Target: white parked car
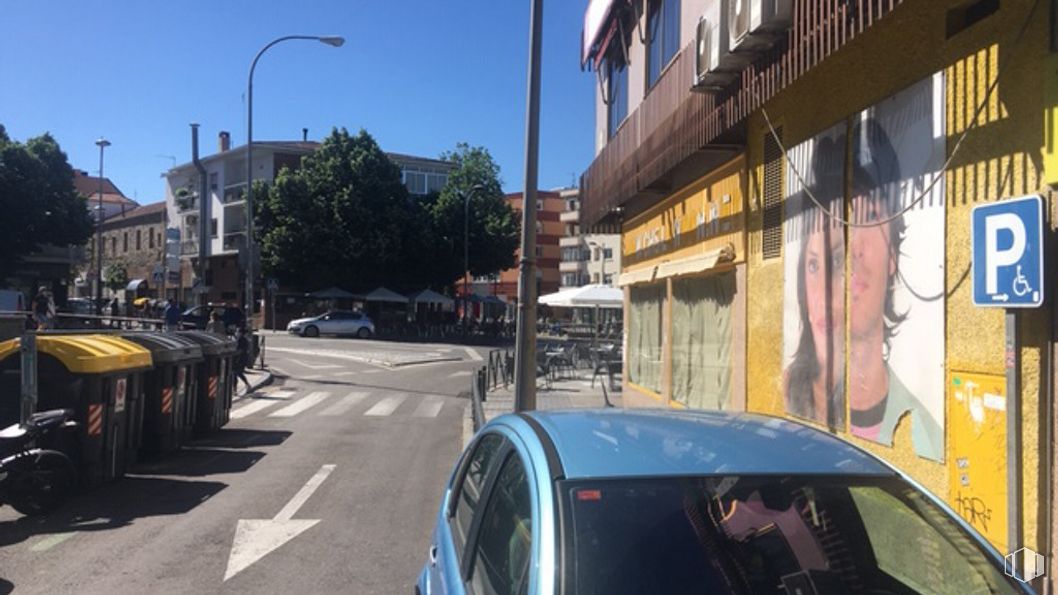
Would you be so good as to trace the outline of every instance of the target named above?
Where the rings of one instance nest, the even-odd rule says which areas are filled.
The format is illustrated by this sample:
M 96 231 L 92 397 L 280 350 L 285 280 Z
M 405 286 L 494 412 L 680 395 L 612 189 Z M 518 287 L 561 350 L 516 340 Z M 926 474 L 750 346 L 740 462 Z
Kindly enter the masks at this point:
M 360 312 L 334 310 L 318 316 L 293 320 L 288 324 L 287 329 L 289 333 L 307 337 L 316 337 L 322 335 L 349 335 L 364 339 L 372 337 L 375 333 L 375 327 L 373 321 L 366 315 Z

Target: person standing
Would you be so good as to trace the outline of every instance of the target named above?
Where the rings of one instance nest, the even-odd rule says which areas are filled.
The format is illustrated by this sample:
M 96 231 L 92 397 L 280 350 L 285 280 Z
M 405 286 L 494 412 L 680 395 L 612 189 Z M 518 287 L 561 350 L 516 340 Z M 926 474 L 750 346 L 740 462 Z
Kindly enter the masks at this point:
M 54 314 L 54 305 L 50 295 L 46 288 L 41 285 L 33 301 L 33 314 L 37 326 L 37 330 L 47 330 L 52 328 L 52 322 Z
M 219 310 L 213 310 L 210 314 L 210 319 L 206 327 L 206 332 L 218 334 L 223 336 L 227 336 L 227 330 L 225 325 L 221 318 Z
M 172 332 L 179 329 L 181 318 L 181 314 L 174 299 L 170 298 L 168 301 L 163 314 L 164 318 L 165 328 L 166 332 Z

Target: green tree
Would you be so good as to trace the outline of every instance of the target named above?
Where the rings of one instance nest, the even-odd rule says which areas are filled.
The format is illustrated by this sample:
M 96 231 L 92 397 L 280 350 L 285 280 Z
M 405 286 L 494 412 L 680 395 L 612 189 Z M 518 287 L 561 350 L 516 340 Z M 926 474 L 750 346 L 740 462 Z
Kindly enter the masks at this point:
M 76 192 L 73 183 L 73 171 L 57 142 L 48 134 L 30 139 L 24 144 L 12 141 L 0 124 L 0 214 L 0 253 L 4 256 L 0 261 L 0 284 L 11 275 L 24 257 L 38 251 L 45 245 L 84 245 L 92 235 L 93 227 L 86 200 Z
M 420 209 L 411 199 L 401 180 L 401 172 L 365 130 L 351 136 L 344 128 L 333 130 L 316 151 L 303 159 L 301 169 L 281 171 L 267 192 L 255 219 L 260 230 L 261 259 L 265 273 L 279 278 L 284 283 L 308 289 L 333 285 L 349 289 L 370 289 L 383 284 L 399 290 L 410 290 L 419 285 L 424 260 L 429 260 L 428 230 Z
M 105 287 L 115 292 L 123 290 L 128 286 L 129 280 L 125 264 L 121 262 L 114 262 L 103 267 L 102 274 L 102 279 Z
M 500 169 L 486 148 L 460 143 L 455 150 L 441 155 L 442 159 L 453 163 L 458 167 L 449 174 L 448 182 L 434 202 L 428 204 L 436 247 L 435 256 L 436 266 L 444 269 L 437 274 L 449 284 L 463 276 L 464 220 L 464 197 L 469 196 L 469 219 L 466 223 L 469 234 L 469 267 L 471 275 L 493 274 L 515 266 L 515 251 L 519 245 L 519 223 L 514 211 L 505 200 L 501 184 Z

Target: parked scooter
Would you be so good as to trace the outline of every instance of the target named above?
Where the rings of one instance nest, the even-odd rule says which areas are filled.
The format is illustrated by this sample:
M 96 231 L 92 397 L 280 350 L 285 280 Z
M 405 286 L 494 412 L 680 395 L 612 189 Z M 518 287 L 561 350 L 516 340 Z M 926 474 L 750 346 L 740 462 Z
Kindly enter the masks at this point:
M 64 452 L 39 447 L 52 432 L 70 431 L 78 425 L 71 418 L 75 412 L 68 409 L 58 409 L 32 414 L 26 424 L 14 424 L 0 431 L 0 505 L 7 503 L 20 513 L 30 516 L 44 514 L 57 508 L 65 501 L 76 482 L 76 470 L 70 458 Z

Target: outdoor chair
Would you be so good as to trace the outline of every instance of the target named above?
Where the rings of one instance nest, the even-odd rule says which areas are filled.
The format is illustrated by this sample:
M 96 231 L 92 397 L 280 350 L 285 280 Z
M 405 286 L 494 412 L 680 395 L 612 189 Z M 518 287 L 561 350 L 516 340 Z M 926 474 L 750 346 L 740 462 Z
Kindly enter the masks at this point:
M 614 372 L 621 372 L 622 368 L 622 352 L 614 345 L 609 345 L 593 351 L 593 372 L 591 380 L 591 387 L 594 388 L 595 379 L 600 375 L 605 375 L 607 381 L 610 389 L 613 389 Z

